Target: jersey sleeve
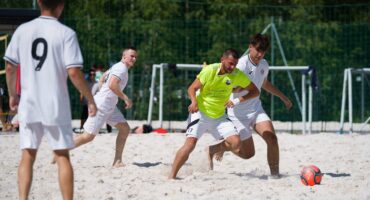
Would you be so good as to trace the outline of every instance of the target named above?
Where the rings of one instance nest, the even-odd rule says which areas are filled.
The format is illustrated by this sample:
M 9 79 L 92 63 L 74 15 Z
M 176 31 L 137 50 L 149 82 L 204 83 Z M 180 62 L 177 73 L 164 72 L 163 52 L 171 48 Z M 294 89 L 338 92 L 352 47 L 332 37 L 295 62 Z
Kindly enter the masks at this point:
M 251 81 L 249 77 L 244 74 L 243 72 L 239 71 L 238 75 L 237 73 L 237 77 L 236 81 L 237 80 L 235 84 L 237 85 L 235 86 L 241 86 L 239 87 L 245 88 L 250 85 Z
M 17 29 L 13 35 L 9 44 L 6 50 L 5 54 L 4 59 L 12 64 L 17 66 L 20 62 L 19 53 L 19 30 Z
M 269 65 L 267 61 L 265 59 L 265 67 L 264 76 L 264 80 L 268 78 L 267 77 L 269 73 Z
M 83 65 L 83 59 L 79 45 L 77 38 L 76 33 L 72 31 L 73 32 L 69 33 L 65 39 L 64 44 L 64 56 L 65 66 L 66 68 L 75 67 L 82 67 Z
M 201 71 L 197 76 L 196 78 L 200 81 L 202 85 L 205 85 L 208 75 L 210 67 L 211 66 L 205 66 L 207 67 L 203 67 Z
M 124 74 L 128 73 L 128 69 L 126 67 L 114 66 L 110 71 L 110 75 L 111 75 L 115 76 L 121 80 L 123 79 L 124 75 Z

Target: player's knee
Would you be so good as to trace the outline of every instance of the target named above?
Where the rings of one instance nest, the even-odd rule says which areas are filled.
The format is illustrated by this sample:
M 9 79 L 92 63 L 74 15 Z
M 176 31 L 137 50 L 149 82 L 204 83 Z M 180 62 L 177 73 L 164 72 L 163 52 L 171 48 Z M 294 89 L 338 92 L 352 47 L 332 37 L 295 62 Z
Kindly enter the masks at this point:
M 126 123 L 120 123 L 116 125 L 116 127 L 119 131 L 120 132 L 129 132 L 130 130 L 130 125 L 129 127 L 128 123 L 124 122 Z
M 240 157 L 244 159 L 248 159 L 252 158 L 255 154 L 255 150 L 253 149 L 251 149 L 247 151 L 242 151 L 242 154 L 241 152 Z
M 90 142 L 93 140 L 94 140 L 95 136 L 94 134 L 85 134 L 83 135 L 82 136 L 82 137 L 85 143 Z
M 272 132 L 265 132 L 263 137 L 267 144 L 271 145 L 275 145 L 279 142 L 278 141 L 276 134 Z
M 241 150 L 241 141 L 239 140 L 234 140 L 234 142 L 233 140 L 231 144 L 230 144 L 232 151 L 236 152 L 240 152 Z
M 188 138 L 187 139 L 183 147 L 184 147 L 185 151 L 189 152 L 189 153 L 193 151 L 195 148 L 197 141 L 197 139 L 195 138 L 190 137 Z

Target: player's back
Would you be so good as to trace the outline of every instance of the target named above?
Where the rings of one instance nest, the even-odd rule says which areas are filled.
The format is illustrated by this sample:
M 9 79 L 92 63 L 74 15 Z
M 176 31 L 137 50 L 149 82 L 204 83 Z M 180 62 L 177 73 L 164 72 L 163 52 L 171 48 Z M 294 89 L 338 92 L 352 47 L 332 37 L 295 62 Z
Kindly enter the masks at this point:
M 20 64 L 21 74 L 21 85 L 22 95 L 19 108 L 24 113 L 20 116 L 22 121 L 30 123 L 35 122 L 41 122 L 48 125 L 65 124 L 70 123 L 71 115 L 70 110 L 68 89 L 66 84 L 68 67 L 77 66 L 82 66 L 83 62 L 75 32 L 71 29 L 57 21 L 56 18 L 44 16 L 40 17 L 24 24 L 19 27 L 14 34 L 6 54 L 5 59 L 15 64 Z

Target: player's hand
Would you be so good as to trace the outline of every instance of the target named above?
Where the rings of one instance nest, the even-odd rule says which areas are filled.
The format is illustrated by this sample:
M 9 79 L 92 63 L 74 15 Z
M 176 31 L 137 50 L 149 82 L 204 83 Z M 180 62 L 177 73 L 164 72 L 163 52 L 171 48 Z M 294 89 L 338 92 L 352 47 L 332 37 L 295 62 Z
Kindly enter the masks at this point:
M 193 102 L 189 105 L 188 110 L 190 113 L 194 113 L 198 111 L 199 109 L 197 103 L 198 102 Z
M 19 96 L 17 95 L 12 95 L 14 96 L 9 96 L 9 106 L 12 112 L 13 111 L 17 111 L 19 103 Z
M 128 98 L 124 100 L 126 107 L 125 105 L 125 109 L 129 109 L 133 106 L 133 102 Z
M 97 111 L 97 107 L 94 101 L 92 102 L 88 102 L 88 113 L 90 117 L 92 117 L 96 115 Z
M 290 100 L 291 99 L 285 98 L 287 99 L 281 99 L 284 103 L 287 110 L 288 108 L 288 110 L 292 108 L 293 104 Z

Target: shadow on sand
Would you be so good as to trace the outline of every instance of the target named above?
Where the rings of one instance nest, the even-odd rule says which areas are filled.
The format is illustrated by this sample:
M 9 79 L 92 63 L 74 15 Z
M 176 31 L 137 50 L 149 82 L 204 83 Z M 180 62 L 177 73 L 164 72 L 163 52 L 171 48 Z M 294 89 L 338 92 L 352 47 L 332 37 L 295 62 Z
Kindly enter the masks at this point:
M 338 177 L 347 177 L 351 176 L 351 174 L 345 173 L 324 173 L 322 174 L 327 175 L 335 178 Z
M 133 165 L 135 165 L 139 167 L 144 167 L 149 168 L 147 167 L 152 167 L 162 164 L 162 162 L 156 162 L 152 163 L 150 162 L 146 162 L 142 163 L 134 162 Z

